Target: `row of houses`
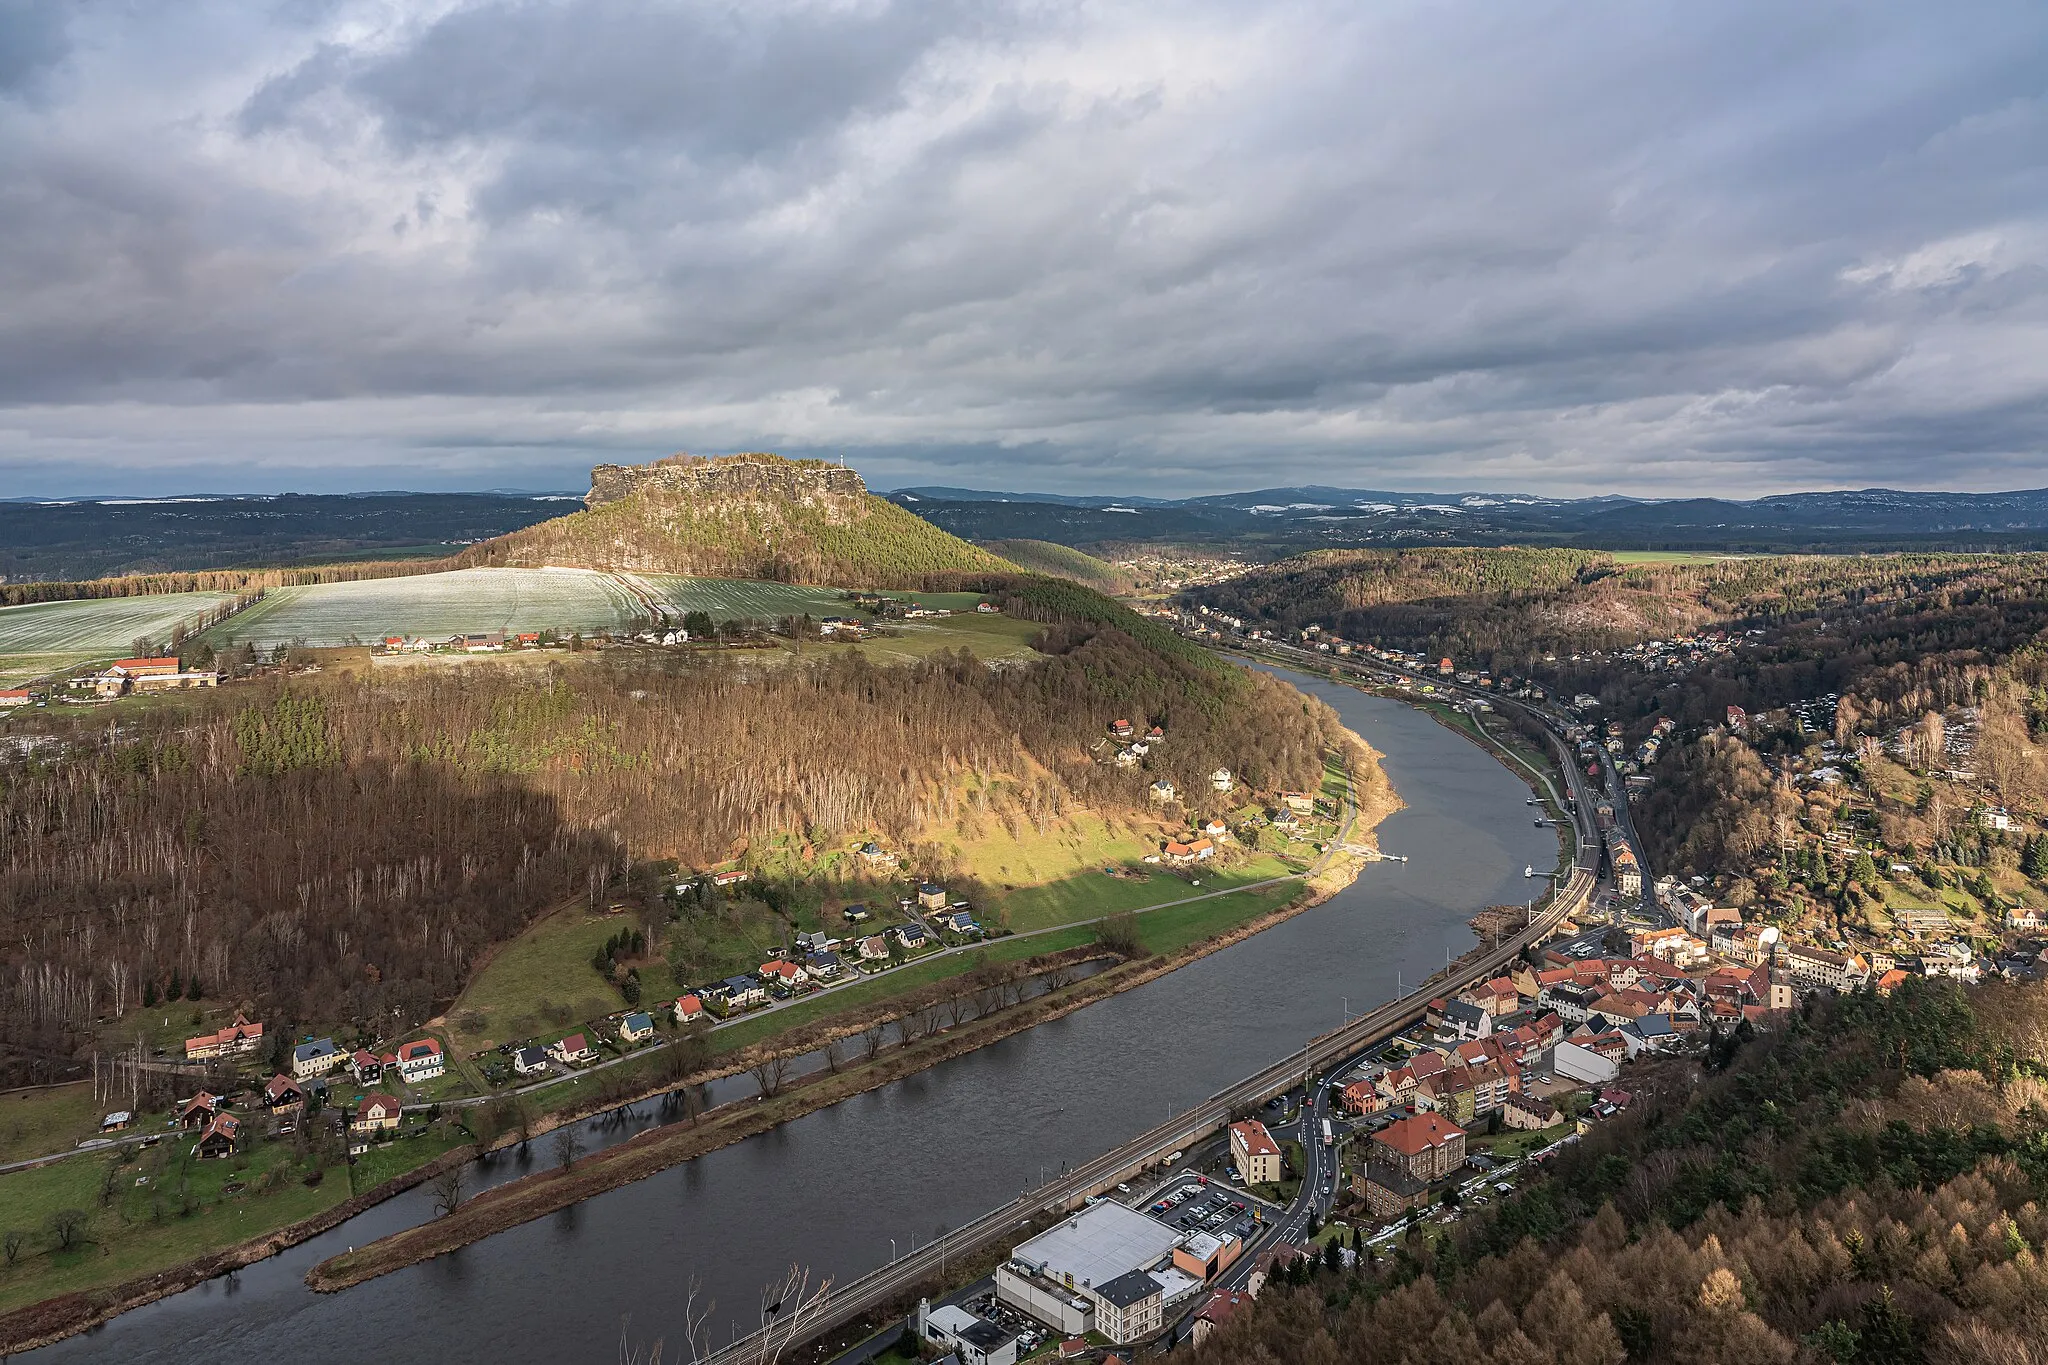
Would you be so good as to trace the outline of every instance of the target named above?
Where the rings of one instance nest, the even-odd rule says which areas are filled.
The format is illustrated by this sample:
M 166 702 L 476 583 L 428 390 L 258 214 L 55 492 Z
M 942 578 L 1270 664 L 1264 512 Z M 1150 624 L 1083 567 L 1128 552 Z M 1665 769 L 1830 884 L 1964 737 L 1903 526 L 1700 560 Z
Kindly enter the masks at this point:
M 408 1085 L 419 1085 L 445 1073 L 445 1053 L 439 1041 L 431 1037 L 409 1041 L 388 1052 L 377 1054 L 365 1049 L 341 1050 L 330 1036 L 302 1042 L 293 1048 L 291 1056 L 292 1076 L 301 1082 L 345 1068 L 362 1085 L 379 1083 L 387 1073 L 394 1072 Z

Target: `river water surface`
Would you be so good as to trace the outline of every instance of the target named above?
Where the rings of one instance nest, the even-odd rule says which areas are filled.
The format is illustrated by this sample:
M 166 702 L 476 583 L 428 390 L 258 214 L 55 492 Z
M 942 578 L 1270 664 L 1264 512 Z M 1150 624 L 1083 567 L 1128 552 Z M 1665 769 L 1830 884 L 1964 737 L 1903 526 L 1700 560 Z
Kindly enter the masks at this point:
M 279 1256 L 117 1318 L 101 1329 L 32 1354 L 32 1359 L 319 1365 L 363 1360 L 616 1360 L 623 1319 L 637 1343 L 662 1335 L 679 1344 L 683 1297 L 693 1276 L 712 1300 L 719 1341 L 754 1323 L 761 1286 L 799 1260 L 817 1274 L 846 1282 L 941 1231 L 968 1222 L 1064 1164 L 1085 1161 L 1300 1047 L 1311 1036 L 1390 998 L 1473 944 L 1466 920 L 1487 904 L 1525 901 L 1538 885 L 1520 874 L 1555 864 L 1555 834 L 1533 825 L 1525 784 L 1479 748 L 1412 708 L 1303 676 L 1282 674 L 1327 701 L 1378 751 L 1405 807 L 1380 826 L 1381 847 L 1410 861 L 1369 864 L 1355 884 L 1317 908 L 1153 981 L 991 1046 L 435 1260 L 331 1296 L 307 1291 L 301 1277 L 319 1260 L 430 1216 L 429 1195 L 416 1190 Z M 651 1104 L 638 1119 L 587 1126 L 587 1146 L 616 1141 L 653 1121 Z M 492 1182 L 520 1173 L 519 1157 L 501 1153 L 482 1174 Z

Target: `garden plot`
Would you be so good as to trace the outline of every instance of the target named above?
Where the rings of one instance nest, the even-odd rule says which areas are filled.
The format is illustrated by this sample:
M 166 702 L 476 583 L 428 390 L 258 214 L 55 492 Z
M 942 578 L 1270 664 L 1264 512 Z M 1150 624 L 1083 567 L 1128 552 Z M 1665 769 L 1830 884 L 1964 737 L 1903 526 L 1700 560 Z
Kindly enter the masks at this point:
M 26 679 L 129 653 L 138 637 L 163 642 L 180 621 L 191 621 L 226 598 L 223 594 L 199 592 L 39 603 L 0 608 L 0 680 Z
M 376 642 L 393 635 L 442 640 L 454 634 L 550 630 L 588 632 L 627 629 L 647 614 L 631 589 L 615 575 L 576 569 L 475 568 L 440 573 L 269 590 L 263 601 L 221 624 L 206 637 L 216 648 L 247 641 L 262 650 L 284 642 L 319 646 Z

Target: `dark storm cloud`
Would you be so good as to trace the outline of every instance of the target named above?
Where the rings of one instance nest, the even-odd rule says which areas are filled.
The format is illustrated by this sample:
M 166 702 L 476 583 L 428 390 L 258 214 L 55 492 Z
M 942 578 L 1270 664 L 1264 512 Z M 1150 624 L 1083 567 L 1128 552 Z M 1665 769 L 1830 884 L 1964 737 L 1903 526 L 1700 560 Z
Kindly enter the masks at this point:
M 0 105 L 0 484 L 164 483 L 245 468 L 253 486 L 330 485 L 354 471 L 410 470 L 419 484 L 571 483 L 589 459 L 761 447 L 846 454 L 882 482 L 1208 490 L 1275 481 L 1680 493 L 1871 483 L 2035 484 L 2048 421 L 2048 13 L 2037 6 L 1193 4 L 1112 9 L 1081 3 L 448 4 L 401 14 L 353 2 L 152 12 L 1 4 Z

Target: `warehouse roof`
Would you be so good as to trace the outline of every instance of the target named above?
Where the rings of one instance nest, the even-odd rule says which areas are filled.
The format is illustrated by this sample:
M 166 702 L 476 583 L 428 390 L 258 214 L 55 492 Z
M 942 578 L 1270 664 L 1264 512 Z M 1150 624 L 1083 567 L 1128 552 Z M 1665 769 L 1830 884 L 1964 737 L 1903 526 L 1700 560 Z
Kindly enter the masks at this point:
M 1100 1287 L 1132 1271 L 1147 1268 L 1171 1251 L 1181 1239 L 1171 1228 L 1113 1201 L 1104 1201 L 1017 1247 L 1012 1258 L 1050 1279 L 1076 1287 Z

